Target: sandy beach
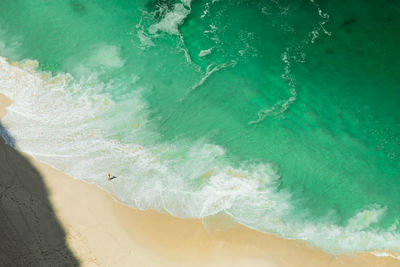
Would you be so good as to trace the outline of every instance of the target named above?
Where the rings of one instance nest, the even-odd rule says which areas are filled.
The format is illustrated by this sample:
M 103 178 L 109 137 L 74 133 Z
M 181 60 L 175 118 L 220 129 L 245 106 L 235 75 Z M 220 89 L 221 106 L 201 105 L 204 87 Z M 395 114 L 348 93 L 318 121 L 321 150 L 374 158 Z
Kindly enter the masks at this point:
M 223 216 L 207 219 L 207 230 L 200 219 L 180 219 L 153 211 L 139 211 L 123 205 L 95 185 L 82 182 L 35 160 L 30 156 L 14 149 L 0 139 L 0 186 L 1 194 L 0 217 L 0 265 L 5 266 L 184 266 L 345 266 L 400 266 L 400 261 L 389 257 L 377 257 L 369 253 L 335 256 L 329 255 L 298 240 L 288 240 L 255 231 L 233 223 Z M 1 96 L 0 116 L 4 116 L 10 102 L 6 97 Z M 230 227 L 220 227 L 226 224 Z

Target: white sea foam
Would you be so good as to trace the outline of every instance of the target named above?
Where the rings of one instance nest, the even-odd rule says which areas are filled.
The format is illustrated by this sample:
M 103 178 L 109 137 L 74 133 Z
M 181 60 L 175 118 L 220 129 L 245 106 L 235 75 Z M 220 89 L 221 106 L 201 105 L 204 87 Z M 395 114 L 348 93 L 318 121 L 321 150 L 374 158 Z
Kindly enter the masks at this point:
M 204 5 L 205 7 L 203 11 L 203 14 L 201 16 L 202 20 L 205 16 L 209 15 L 210 11 L 210 4 L 206 2 Z
M 291 67 L 292 63 L 297 62 L 304 62 L 305 55 L 295 51 L 301 51 L 304 46 L 310 43 L 314 43 L 316 39 L 320 37 L 322 29 L 322 32 L 327 35 L 331 37 L 331 33 L 325 29 L 325 24 L 329 22 L 329 14 L 325 13 L 320 7 L 314 0 L 310 0 L 311 4 L 317 9 L 318 14 L 321 19 L 318 23 L 318 26 L 311 30 L 307 37 L 296 47 L 287 47 L 282 54 L 282 60 L 285 64 L 284 71 L 282 78 L 287 81 L 289 88 L 290 92 L 290 96 L 286 99 L 278 101 L 270 108 L 258 111 L 257 116 L 258 116 L 257 120 L 251 121 L 250 124 L 256 124 L 264 121 L 267 117 L 274 116 L 284 113 L 295 102 L 297 98 L 297 94 L 295 81 L 291 72 Z M 282 8 L 277 1 L 271 1 L 275 4 L 282 10 Z M 286 14 L 288 9 L 284 7 L 285 12 L 281 14 Z M 264 8 L 262 13 L 269 14 Z M 291 31 L 290 27 L 288 30 Z
M 92 54 L 89 59 L 89 63 L 93 65 L 97 65 L 104 66 L 110 68 L 119 68 L 123 66 L 125 61 L 121 59 L 119 47 L 112 45 L 108 45 L 102 44 L 104 45 L 98 45 L 94 50 Z
M 6 34 L 6 30 L 0 24 L 0 55 L 6 55 L 14 58 L 19 57 L 18 49 L 20 46 L 20 42 L 19 38 L 15 37 L 16 36 L 5 38 Z M 3 40 L 7 40 L 7 42 L 5 41 Z
M 181 2 L 174 4 L 173 10 L 166 10 L 166 7 L 162 6 L 159 8 L 163 9 L 152 13 L 154 17 L 156 13 L 157 14 L 164 14 L 163 18 L 160 21 L 149 26 L 147 30 L 148 34 L 145 32 L 144 28 L 141 24 L 142 21 L 136 26 L 137 30 L 137 34 L 139 38 L 143 48 L 155 46 L 151 38 L 153 37 L 157 37 L 159 32 L 164 32 L 173 35 L 179 36 L 179 42 L 180 49 L 184 52 L 187 62 L 193 65 L 200 70 L 200 66 L 196 65 L 192 60 L 189 52 L 185 45 L 185 42 L 183 36 L 179 31 L 179 27 L 184 21 L 186 17 L 190 14 L 191 10 L 191 0 L 181 0 Z M 150 14 L 144 11 L 144 16 L 148 16 Z
M 266 15 L 270 15 L 273 13 L 269 10 L 275 7 L 280 11 L 280 14 L 285 15 L 286 15 L 289 9 L 289 5 L 285 6 L 283 6 L 276 0 L 271 0 L 270 3 L 263 7 L 262 6 L 261 12 Z
M 290 91 L 290 95 L 288 99 L 281 100 L 276 103 L 269 109 L 261 110 L 257 113 L 258 119 L 249 123 L 252 124 L 256 124 L 263 121 L 266 118 L 270 116 L 275 116 L 283 113 L 295 102 L 297 98 L 297 94 L 295 82 L 293 77 L 291 73 L 291 61 L 289 58 L 289 54 L 290 50 L 288 47 L 282 55 L 282 61 L 285 63 L 284 72 L 282 75 L 282 79 L 286 80 L 289 86 Z
M 202 85 L 203 85 L 206 80 L 214 73 L 215 73 L 220 70 L 223 69 L 230 67 L 234 67 L 236 65 L 236 61 L 231 61 L 231 62 L 215 65 L 216 64 L 211 64 L 207 66 L 206 72 L 202 78 L 188 90 L 186 94 L 188 94 L 193 91 L 195 90 Z
M 203 20 L 203 18 L 210 15 L 210 10 L 211 6 L 215 4 L 215 3 L 221 1 L 219 0 L 213 0 L 209 3 L 210 2 L 206 2 L 204 5 L 204 9 L 202 15 L 200 16 Z
M 180 33 L 178 27 L 183 23 L 185 18 L 190 14 L 190 5 L 191 1 L 189 0 L 185 0 L 181 2 L 183 3 L 176 3 L 171 11 L 166 14 L 165 15 L 161 21 L 155 24 L 151 25 L 148 29 L 149 33 L 151 34 L 155 34 L 160 31 L 175 35 L 179 35 Z
M 49 164 L 75 177 L 80 177 L 87 181 L 95 182 L 114 194 L 122 201 L 139 208 L 153 208 L 182 217 L 199 217 L 208 216 L 230 208 L 237 198 L 255 194 L 272 178 L 264 173 L 251 171 L 252 168 L 270 168 L 266 166 L 246 166 L 236 169 L 231 167 L 223 160 L 224 150 L 217 146 L 201 142 L 194 146 L 182 144 L 163 144 L 146 147 L 135 144 L 125 144 L 115 139 L 105 139 L 105 125 L 115 123 L 123 117 L 135 118 L 130 121 L 133 134 L 146 131 L 146 105 L 137 92 L 127 98 L 126 102 L 117 105 L 106 95 L 98 94 L 101 88 L 93 88 L 83 82 L 76 82 L 71 75 L 63 74 L 52 76 L 48 73 L 36 71 L 37 61 L 25 61 L 24 63 L 11 65 L 2 57 L 0 63 L 0 90 L 14 101 L 3 123 L 10 131 L 20 149 L 31 154 L 36 158 Z M 118 178 L 112 183 L 107 183 L 104 175 L 111 170 Z M 109 119 L 104 113 L 117 114 Z M 196 182 L 200 186 L 192 186 Z
M 12 55 L 16 54 L 16 50 L 17 50 L 16 48 L 12 46 L 8 46 L 4 41 L 0 40 L 0 54 L 5 55 Z
M 367 207 L 356 214 L 343 226 L 334 224 L 327 220 L 323 222 L 299 222 L 294 214 L 290 193 L 276 190 L 281 180 L 275 167 L 267 163 L 244 162 L 239 167 L 232 167 L 224 157 L 225 151 L 220 147 L 199 139 L 195 144 L 182 140 L 177 143 L 142 146 L 136 142 L 140 135 L 152 136 L 156 135 L 148 126 L 146 102 L 142 100 L 140 88 L 133 92 L 121 103 L 115 103 L 107 94 L 99 94 L 102 84 L 78 82 L 69 74 L 60 74 L 53 76 L 49 73 L 37 71 L 38 62 L 29 60 L 22 63 L 9 64 L 4 58 L 0 58 L 0 92 L 11 98 L 13 102 L 2 122 L 16 141 L 17 146 L 35 157 L 71 175 L 89 182 L 94 182 L 130 206 L 143 209 L 157 209 L 182 218 L 194 218 L 205 217 L 223 212 L 231 215 L 234 220 L 255 229 L 276 234 L 288 238 L 304 239 L 332 253 L 346 253 L 356 251 L 370 251 L 385 250 L 400 253 L 400 236 L 395 225 L 387 230 L 374 230 L 370 226 L 378 222 L 386 207 L 374 206 Z M 131 133 L 132 137 L 129 142 L 109 137 L 110 130 L 116 125 Z M 110 183 L 105 179 L 108 172 L 119 177 Z
M 73 75 L 77 77 L 92 76 L 96 76 L 101 73 L 107 70 L 120 68 L 124 66 L 125 62 L 122 58 L 120 49 L 118 46 L 100 43 L 91 48 L 91 51 L 88 57 L 83 60 L 81 58 L 77 58 L 81 55 L 77 55 L 69 59 L 66 64 L 66 68 L 70 70 Z
M 329 22 L 329 14 L 324 12 L 320 7 L 318 3 L 315 2 L 315 0 L 310 0 L 310 1 L 317 10 L 319 15 L 321 19 L 318 24 L 319 24 L 319 27 L 315 27 L 310 33 L 311 39 L 310 38 L 311 43 L 314 43 L 316 39 L 320 36 L 321 31 L 321 29 L 323 33 L 329 36 L 331 36 L 331 32 L 330 32 L 325 28 L 325 24 Z
M 400 260 L 400 255 L 395 255 L 391 253 L 384 251 L 375 251 L 371 253 L 374 255 L 380 257 L 389 257 L 393 258 L 397 260 Z
M 400 252 L 400 236 L 399 232 L 394 232 L 369 228 L 371 221 L 365 221 L 364 214 L 369 214 L 373 217 L 378 217 L 382 215 L 382 208 L 375 209 L 370 207 L 361 211 L 352 217 L 347 225 L 341 226 L 328 222 L 330 221 L 316 223 L 311 222 L 307 223 L 301 223 L 293 221 L 289 217 L 282 220 L 282 216 L 277 217 L 269 214 L 253 213 L 246 212 L 245 210 L 236 210 L 228 212 L 239 222 L 253 229 L 274 233 L 287 238 L 303 239 L 308 241 L 330 253 L 335 254 L 376 250 L 378 246 L 383 250 L 387 250 L 395 252 Z M 358 226 L 355 229 L 354 224 Z
M 144 27 L 140 24 L 138 24 L 137 26 L 136 24 L 137 34 L 137 35 L 142 45 L 140 48 L 144 49 L 145 48 L 152 47 L 156 46 L 155 45 L 151 38 L 145 31 Z
M 200 51 L 198 55 L 200 57 L 204 57 L 211 54 L 214 48 L 215 47 L 211 47 L 211 48 L 203 50 Z

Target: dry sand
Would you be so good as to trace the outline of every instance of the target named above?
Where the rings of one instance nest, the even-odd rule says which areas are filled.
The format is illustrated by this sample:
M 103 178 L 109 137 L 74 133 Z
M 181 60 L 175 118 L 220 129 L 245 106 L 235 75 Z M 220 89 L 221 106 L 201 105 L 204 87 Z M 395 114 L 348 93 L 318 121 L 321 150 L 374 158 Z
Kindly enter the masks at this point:
M 228 229 L 221 230 L 219 225 L 229 219 L 222 216 L 210 219 L 208 231 L 204 228 L 201 219 L 180 219 L 153 211 L 139 211 L 120 204 L 109 195 L 95 185 L 82 182 L 35 160 L 31 156 L 14 150 L 0 139 L 0 266 L 7 266 L 183 266 L 308 266 L 400 266 L 400 261 L 389 257 L 377 257 L 369 253 L 364 253 L 334 257 L 297 240 L 288 240 L 262 233 L 231 223 Z M 6 97 L 0 95 L 0 115 L 3 116 L 7 113 L 5 107 L 11 103 Z

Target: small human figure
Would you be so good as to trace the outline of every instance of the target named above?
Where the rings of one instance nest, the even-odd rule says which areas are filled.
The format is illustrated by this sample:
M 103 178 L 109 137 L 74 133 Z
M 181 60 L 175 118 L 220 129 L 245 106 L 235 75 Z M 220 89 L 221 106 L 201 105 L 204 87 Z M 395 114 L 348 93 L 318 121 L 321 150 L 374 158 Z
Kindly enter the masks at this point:
M 108 172 L 108 179 L 109 181 L 114 179 L 118 177 L 115 176 L 111 176 L 110 172 L 109 174 Z

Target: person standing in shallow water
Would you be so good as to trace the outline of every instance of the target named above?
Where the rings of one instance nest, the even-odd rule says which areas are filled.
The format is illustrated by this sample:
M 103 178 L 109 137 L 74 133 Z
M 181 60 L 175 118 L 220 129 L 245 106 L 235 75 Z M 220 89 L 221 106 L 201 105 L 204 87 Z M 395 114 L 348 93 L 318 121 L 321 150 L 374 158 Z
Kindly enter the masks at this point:
M 110 172 L 109 174 L 108 172 L 108 179 L 109 181 L 114 179 L 118 177 L 115 176 L 111 176 Z

